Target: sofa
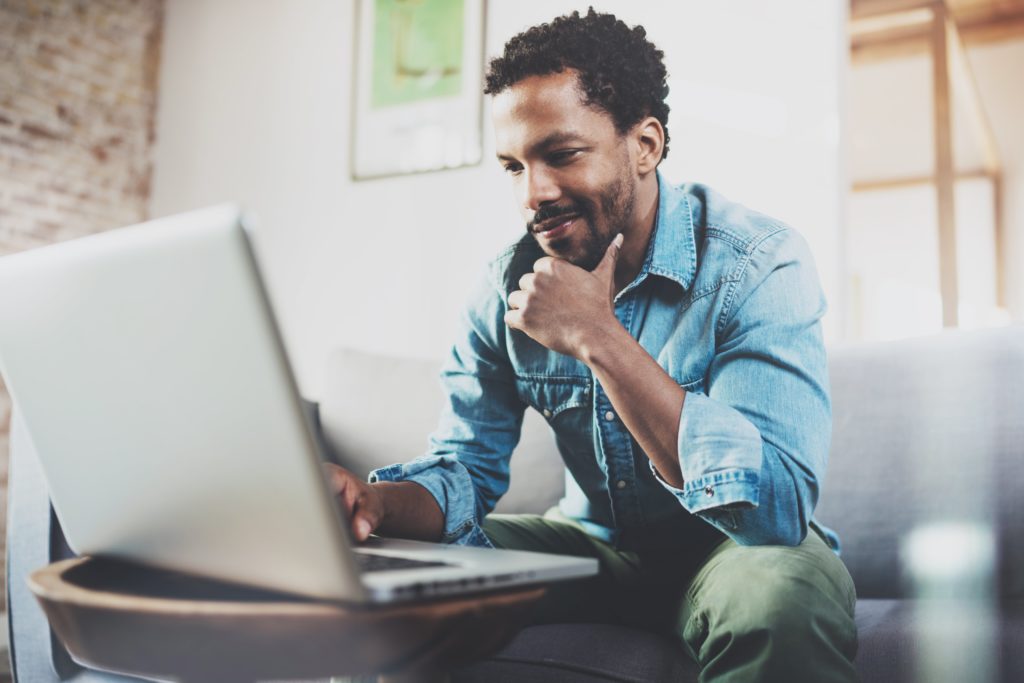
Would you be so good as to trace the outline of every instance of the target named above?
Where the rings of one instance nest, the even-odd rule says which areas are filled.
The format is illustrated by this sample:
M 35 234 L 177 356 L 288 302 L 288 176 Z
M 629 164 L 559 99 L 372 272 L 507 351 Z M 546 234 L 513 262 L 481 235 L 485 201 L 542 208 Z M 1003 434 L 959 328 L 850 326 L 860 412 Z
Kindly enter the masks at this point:
M 830 350 L 834 424 L 829 468 L 815 516 L 840 534 L 843 557 L 857 585 L 858 670 L 865 682 L 1024 681 L 1024 472 L 1024 326 L 949 332 L 916 339 L 838 347 Z M 320 404 L 311 406 L 326 454 L 362 474 L 377 466 L 410 458 L 423 450 L 442 402 L 434 361 L 389 358 L 340 349 L 329 358 Z M 697 681 L 698 670 L 676 643 L 659 635 L 609 625 L 565 624 L 528 627 L 495 656 L 452 673 L 455 682 L 515 682 Z M 54 640 L 24 581 L 30 570 L 70 554 L 49 504 L 29 441 L 15 414 L 12 424 L 8 535 L 8 600 L 12 669 L 18 682 L 132 680 L 80 669 Z M 502 512 L 542 512 L 559 499 L 566 476 L 544 419 L 530 411 L 511 465 L 511 488 L 497 508 Z M 957 545 L 965 528 L 974 546 Z

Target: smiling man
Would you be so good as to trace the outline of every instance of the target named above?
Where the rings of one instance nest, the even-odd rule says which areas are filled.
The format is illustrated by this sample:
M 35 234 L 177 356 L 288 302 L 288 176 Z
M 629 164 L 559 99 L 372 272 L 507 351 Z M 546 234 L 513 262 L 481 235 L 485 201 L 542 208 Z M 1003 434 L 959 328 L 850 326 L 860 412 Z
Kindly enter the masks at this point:
M 528 234 L 497 256 L 466 308 L 463 325 L 442 374 L 449 402 L 426 456 L 374 472 L 368 485 L 335 467 L 330 475 L 361 539 L 372 533 L 596 557 L 602 572 L 593 579 L 551 588 L 537 620 L 617 622 L 673 635 L 701 667 L 701 681 L 855 681 L 854 587 L 835 551 L 836 537 L 812 520 L 830 439 L 830 405 L 820 321 L 826 307 L 809 251 L 798 233 L 777 221 L 742 207 L 701 185 L 671 186 L 657 171 L 669 148 L 667 90 L 663 53 L 647 40 L 644 29 L 592 11 L 554 19 L 512 38 L 487 72 L 498 159 L 511 179 Z M 547 418 L 572 479 L 559 506 L 543 516 L 489 514 L 508 487 L 509 460 L 528 406 Z

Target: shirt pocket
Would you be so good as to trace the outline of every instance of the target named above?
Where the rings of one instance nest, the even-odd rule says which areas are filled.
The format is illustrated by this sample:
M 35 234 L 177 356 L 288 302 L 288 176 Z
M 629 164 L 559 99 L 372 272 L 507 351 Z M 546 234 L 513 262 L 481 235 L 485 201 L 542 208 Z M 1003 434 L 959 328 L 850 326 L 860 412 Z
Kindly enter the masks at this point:
M 516 381 L 517 391 L 520 399 L 539 413 L 553 426 L 562 420 L 567 412 L 579 412 L 575 409 L 589 409 L 591 402 L 591 389 L 589 380 L 583 378 L 561 377 L 519 377 Z
M 592 391 L 589 378 L 532 376 L 527 378 L 517 378 L 517 390 L 521 399 L 543 416 L 551 428 L 564 463 L 584 490 L 595 489 L 604 486 L 601 454 L 596 452 L 593 437 Z

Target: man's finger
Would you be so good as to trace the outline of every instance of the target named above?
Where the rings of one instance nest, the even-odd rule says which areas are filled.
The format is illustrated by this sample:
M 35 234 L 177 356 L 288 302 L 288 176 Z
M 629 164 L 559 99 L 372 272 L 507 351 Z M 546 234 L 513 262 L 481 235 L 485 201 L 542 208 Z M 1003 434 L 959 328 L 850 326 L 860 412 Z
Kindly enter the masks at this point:
M 345 510 L 349 515 L 353 515 L 355 511 L 356 503 L 359 492 L 358 487 L 354 485 L 350 478 L 346 477 L 342 479 L 342 484 L 338 494 L 344 505 Z
M 623 235 L 619 232 L 607 249 L 605 254 L 601 261 L 593 271 L 593 274 L 605 280 L 613 280 L 618 257 L 621 245 L 623 241 Z
M 340 467 L 332 463 L 321 462 L 322 471 L 327 479 L 329 485 L 333 490 L 338 491 L 342 487 L 344 479 L 344 470 Z
M 533 273 L 526 273 L 520 278 L 519 283 L 519 289 L 525 291 L 531 291 L 533 288 L 534 282 L 536 275 Z
M 365 541 L 373 529 L 373 524 L 366 512 L 366 496 L 364 491 L 356 500 L 352 515 L 352 522 L 354 535 L 358 541 Z
M 518 290 L 511 293 L 508 298 L 508 304 L 510 309 L 517 310 L 521 308 L 525 305 L 527 297 L 526 293 L 520 290 Z
M 508 310 L 504 316 L 504 320 L 507 326 L 513 329 L 522 330 L 522 315 L 520 311 L 516 310 Z
M 354 533 L 357 540 L 361 542 L 366 540 L 372 531 L 372 525 L 365 517 L 359 516 L 355 518 L 354 525 Z
M 549 273 L 553 272 L 553 267 L 556 260 L 554 257 L 544 256 L 536 261 L 533 268 L 535 273 Z
M 328 486 L 334 494 L 340 496 L 345 487 L 346 479 L 344 472 L 342 469 L 330 463 L 322 463 L 322 470 L 326 478 Z

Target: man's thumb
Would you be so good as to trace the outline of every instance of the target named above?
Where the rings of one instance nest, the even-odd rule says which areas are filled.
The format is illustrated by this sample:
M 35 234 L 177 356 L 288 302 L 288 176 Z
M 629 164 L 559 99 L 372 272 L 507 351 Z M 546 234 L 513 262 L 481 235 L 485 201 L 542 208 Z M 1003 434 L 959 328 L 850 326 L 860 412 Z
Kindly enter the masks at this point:
M 356 539 L 361 542 L 367 539 L 373 529 L 370 521 L 364 517 L 358 515 L 355 520 Z
M 614 274 L 620 249 L 624 239 L 622 234 L 618 233 L 609 246 L 603 258 L 593 272 L 600 277 L 611 280 L 614 278 Z

